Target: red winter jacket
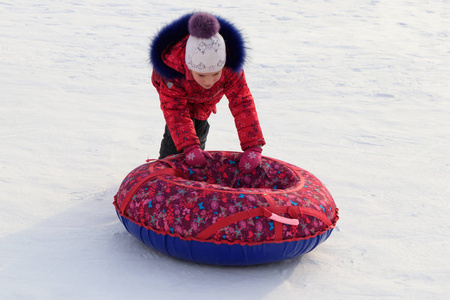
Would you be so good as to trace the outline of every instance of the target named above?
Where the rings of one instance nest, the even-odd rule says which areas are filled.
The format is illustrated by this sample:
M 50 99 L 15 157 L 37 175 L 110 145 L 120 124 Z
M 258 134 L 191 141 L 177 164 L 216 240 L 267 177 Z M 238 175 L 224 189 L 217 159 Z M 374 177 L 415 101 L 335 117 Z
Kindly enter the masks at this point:
M 223 70 L 221 79 L 210 89 L 203 89 L 193 78 L 185 63 L 185 48 L 188 37 L 187 35 L 177 42 L 160 51 L 161 55 L 152 58 L 154 69 L 152 76 L 152 82 L 159 94 L 163 113 L 170 132 L 178 151 L 182 151 L 187 146 L 200 143 L 193 125 L 192 119 L 206 120 L 212 113 L 216 113 L 216 105 L 224 95 L 228 98 L 230 110 L 234 118 L 242 150 L 255 146 L 263 146 L 265 142 L 260 127 L 254 101 L 246 82 L 243 69 L 237 72 L 226 65 Z M 181 76 L 170 76 L 161 66 L 162 65 L 178 72 Z

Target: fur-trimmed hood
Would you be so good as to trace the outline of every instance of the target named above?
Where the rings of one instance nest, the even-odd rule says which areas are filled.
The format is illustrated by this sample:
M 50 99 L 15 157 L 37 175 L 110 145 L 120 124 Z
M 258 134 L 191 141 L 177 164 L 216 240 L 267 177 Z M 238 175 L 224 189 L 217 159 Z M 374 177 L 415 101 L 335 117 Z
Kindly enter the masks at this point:
M 163 59 L 163 54 L 168 48 L 172 47 L 189 35 L 188 26 L 189 19 L 194 13 L 189 13 L 163 27 L 156 35 L 153 39 L 150 46 L 150 61 L 155 71 L 167 79 L 173 79 L 183 77 L 183 74 L 166 64 Z M 226 46 L 226 62 L 225 66 L 238 73 L 242 68 L 244 64 L 246 55 L 246 50 L 241 32 L 231 23 L 227 20 L 217 16 L 215 16 L 219 22 L 221 27 L 219 31 L 220 35 L 224 38 Z

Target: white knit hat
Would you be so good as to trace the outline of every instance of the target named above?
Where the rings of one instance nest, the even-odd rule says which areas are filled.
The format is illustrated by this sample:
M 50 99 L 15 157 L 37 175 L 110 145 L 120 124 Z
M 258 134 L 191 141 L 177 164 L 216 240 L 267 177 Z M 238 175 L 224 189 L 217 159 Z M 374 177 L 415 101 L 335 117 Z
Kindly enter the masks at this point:
M 185 60 L 186 64 L 190 70 L 200 73 L 211 73 L 219 71 L 223 68 L 226 62 L 226 48 L 224 39 L 218 32 L 220 28 L 220 25 L 217 19 L 212 15 L 205 13 L 196 13 L 189 19 L 189 30 L 190 36 L 188 39 L 186 46 Z

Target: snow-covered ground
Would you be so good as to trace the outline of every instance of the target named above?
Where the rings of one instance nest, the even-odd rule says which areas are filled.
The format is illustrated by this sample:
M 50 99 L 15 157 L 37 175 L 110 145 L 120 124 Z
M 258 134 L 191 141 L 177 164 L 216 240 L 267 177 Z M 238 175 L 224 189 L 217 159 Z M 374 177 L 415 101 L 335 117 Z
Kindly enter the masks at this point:
M 252 1 L 183 1 L 143 1 L 95 0 L 91 1 L 13 0 L 0 3 L 0 299 L 382 299 L 445 299 L 450 293 L 450 223 L 449 219 L 450 173 L 450 2 L 446 0 L 427 1 L 383 0 Z M 299 258 L 275 264 L 252 267 L 212 267 L 176 260 L 153 251 L 128 234 L 116 216 L 112 202 L 123 177 L 149 157 L 156 158 L 164 125 L 157 95 L 150 81 L 151 70 L 148 61 L 149 42 L 158 29 L 169 21 L 193 10 L 205 10 L 228 18 L 243 30 L 250 48 L 246 76 L 256 102 L 267 143 L 263 154 L 290 162 L 312 172 L 328 187 L 340 210 L 339 224 L 329 239 L 310 253 Z M 211 117 L 211 130 L 207 147 L 211 150 L 239 150 L 239 144 L 226 99 L 222 99 L 218 114 Z

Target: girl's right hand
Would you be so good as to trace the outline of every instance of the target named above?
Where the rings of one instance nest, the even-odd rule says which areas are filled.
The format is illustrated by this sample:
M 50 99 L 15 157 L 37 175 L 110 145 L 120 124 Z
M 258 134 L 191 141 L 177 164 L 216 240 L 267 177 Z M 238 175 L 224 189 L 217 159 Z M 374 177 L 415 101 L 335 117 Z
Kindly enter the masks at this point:
M 193 167 L 205 167 L 207 164 L 206 157 L 212 159 L 212 157 L 208 152 L 201 150 L 199 146 L 197 145 L 192 145 L 187 147 L 183 150 L 186 160 L 186 164 Z

